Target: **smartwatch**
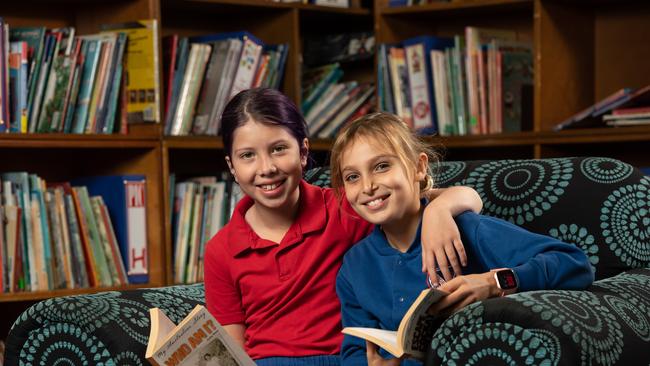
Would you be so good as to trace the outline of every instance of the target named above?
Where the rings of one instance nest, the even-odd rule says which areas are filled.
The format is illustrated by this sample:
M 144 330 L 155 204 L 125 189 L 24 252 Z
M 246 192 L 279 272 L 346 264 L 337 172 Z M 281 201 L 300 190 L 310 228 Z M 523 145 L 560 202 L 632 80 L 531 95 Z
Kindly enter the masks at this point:
M 508 293 L 508 294 L 516 292 L 518 285 L 518 280 L 516 274 L 512 269 L 508 268 L 502 268 L 493 270 L 496 283 L 499 289 L 502 290 L 502 296 Z

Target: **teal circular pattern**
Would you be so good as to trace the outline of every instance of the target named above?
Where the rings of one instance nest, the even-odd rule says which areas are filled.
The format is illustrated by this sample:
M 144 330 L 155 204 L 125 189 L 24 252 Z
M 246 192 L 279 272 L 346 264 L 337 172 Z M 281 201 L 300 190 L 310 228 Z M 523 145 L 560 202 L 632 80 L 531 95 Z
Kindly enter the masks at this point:
M 450 162 L 441 162 L 438 164 L 431 163 L 430 168 L 434 175 L 434 181 L 436 186 L 446 186 L 450 182 L 459 176 L 466 168 L 467 164 L 465 162 L 455 161 Z
M 459 335 L 454 348 L 447 351 L 442 360 L 442 364 L 454 366 L 459 365 L 550 365 L 554 365 L 552 353 L 545 347 L 545 343 L 528 330 L 512 324 L 504 323 L 486 323 L 471 326 L 467 328 Z
M 489 162 L 474 169 L 462 183 L 474 188 L 480 195 L 484 203 L 484 213 L 504 219 L 518 225 L 533 221 L 536 217 L 540 217 L 554 205 L 565 192 L 566 188 L 573 177 L 574 170 L 571 159 L 549 159 L 545 160 L 506 160 Z
M 114 321 L 122 330 L 132 338 L 143 345 L 147 344 L 150 329 L 149 312 L 149 307 L 146 305 L 133 300 L 123 299 L 119 299 L 121 316 Z
M 633 173 L 634 169 L 631 165 L 615 159 L 600 157 L 585 158 L 581 163 L 580 166 L 581 171 L 587 179 L 597 183 L 610 184 L 617 183 L 624 180 Z
M 552 365 L 556 365 L 559 363 L 562 353 L 561 343 L 559 339 L 556 335 L 549 331 L 544 329 L 529 329 L 530 332 L 535 336 L 540 339 L 546 349 L 549 353 L 550 360 Z
M 142 295 L 144 299 L 151 304 L 151 307 L 156 307 L 161 309 L 165 314 L 168 317 L 175 323 L 180 322 L 194 307 L 194 305 L 188 303 L 183 299 L 173 295 L 174 294 L 167 294 L 159 292 L 147 292 Z
M 86 365 L 90 366 L 99 365 L 115 365 L 105 345 L 95 337 L 90 335 L 77 326 L 65 323 L 56 323 L 36 329 L 30 332 L 28 339 L 24 344 L 19 356 L 19 365 Z
M 567 224 L 562 224 L 557 228 L 551 228 L 549 231 L 549 235 L 564 242 L 576 245 L 587 255 L 595 274 L 596 266 L 599 262 L 598 252 L 599 248 L 595 241 L 594 236 L 590 234 L 586 228 L 573 224 L 565 225 Z
M 29 318 L 34 319 L 41 323 L 50 322 L 70 322 L 78 325 L 91 332 L 119 318 L 120 314 L 120 306 L 118 302 L 119 292 L 104 292 L 96 294 L 80 296 L 59 297 L 50 299 L 36 304 L 30 308 L 24 313 Z
M 117 366 L 118 365 L 141 366 L 145 366 L 140 357 L 135 353 L 131 351 L 123 351 L 114 357 L 114 360 Z
M 451 344 L 455 341 L 456 335 L 460 333 L 466 327 L 482 323 L 482 319 L 484 311 L 484 307 L 482 302 L 476 302 L 465 307 L 456 313 L 444 322 L 443 323 L 434 334 L 432 341 L 432 349 L 436 350 L 439 357 L 443 358 L 445 353 Z
M 603 203 L 601 208 L 600 225 L 605 242 L 613 253 L 625 264 L 634 268 L 650 267 L 650 178 L 644 176 L 638 184 L 632 184 L 620 187 L 611 193 Z
M 320 168 L 314 168 L 307 171 L 304 175 L 304 179 L 311 184 L 321 187 L 331 187 L 331 182 L 330 169 L 322 167 Z
M 617 296 L 605 295 L 603 298 L 607 304 L 624 322 L 621 322 L 625 324 L 635 332 L 639 338 L 647 342 L 650 342 L 650 325 L 647 313 L 645 313 L 629 302 Z
M 609 308 L 601 303 L 595 294 L 585 291 L 554 291 L 537 291 L 520 293 L 510 296 L 511 299 L 518 301 L 527 307 L 544 321 L 548 322 L 576 343 L 582 351 L 582 356 L 590 359 L 589 364 L 614 364 L 620 357 L 623 346 L 623 334 L 619 320 Z
M 180 297 L 203 304 L 205 303 L 205 291 L 203 282 L 197 284 L 176 286 L 172 286 L 164 287 L 156 289 L 151 289 L 154 291 L 158 291 Z
M 623 273 L 616 276 L 601 280 L 596 282 L 594 285 L 612 291 L 616 296 L 624 299 L 626 303 L 630 304 L 646 316 L 646 322 L 648 322 L 648 317 L 650 313 L 650 308 L 646 305 L 647 301 L 650 297 L 650 277 L 644 275 L 627 273 Z M 635 325 L 630 327 L 634 329 Z

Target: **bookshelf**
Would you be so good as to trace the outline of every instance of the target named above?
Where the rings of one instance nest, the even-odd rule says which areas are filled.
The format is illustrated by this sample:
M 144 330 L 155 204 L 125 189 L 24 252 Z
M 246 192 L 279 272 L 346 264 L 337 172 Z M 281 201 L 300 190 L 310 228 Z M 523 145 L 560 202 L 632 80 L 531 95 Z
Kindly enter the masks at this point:
M 100 24 L 148 18 L 159 19 L 161 36 L 177 33 L 182 36 L 230 31 L 247 30 L 268 43 L 288 43 L 290 47 L 282 90 L 300 104 L 301 41 L 305 35 L 321 33 L 325 29 L 334 33 L 374 29 L 377 43 L 396 42 L 422 34 L 449 36 L 462 33 L 466 25 L 513 29 L 533 40 L 535 65 L 534 114 L 532 130 L 519 133 L 430 139 L 432 144 L 443 143 L 446 147 L 446 159 L 452 160 L 555 157 L 563 156 L 594 155 L 615 157 L 638 166 L 650 166 L 646 148 L 650 139 L 650 127 L 572 130 L 558 133 L 550 131 L 553 125 L 621 87 L 639 87 L 650 84 L 650 69 L 645 65 L 650 56 L 650 3 L 628 0 L 624 1 L 486 0 L 460 0 L 403 8 L 388 8 L 388 0 L 374 0 L 372 9 L 360 8 L 343 9 L 259 0 L 25 0 L 20 2 L 0 2 L 0 15 L 13 26 L 44 25 L 48 27 L 76 26 L 79 35 L 96 32 Z M 169 176 L 174 173 L 179 177 L 215 175 L 227 170 L 221 139 L 212 137 L 163 137 L 161 125 L 132 125 L 129 135 L 66 135 L 60 134 L 0 135 L 0 171 L 27 170 L 51 181 L 66 180 L 87 175 L 140 173 L 147 176 L 147 230 L 149 244 L 150 287 L 173 283 L 169 190 Z M 133 288 L 137 285 L 118 288 L 99 288 L 11 294 L 0 294 L 0 305 L 4 309 L 16 309 L 12 319 L 30 303 L 49 297 Z M 362 80 L 374 80 L 376 71 L 374 59 L 344 64 L 347 77 Z M 316 139 L 310 142 L 317 161 L 324 162 L 333 141 Z M 0 324 L 1 337 L 11 325 Z

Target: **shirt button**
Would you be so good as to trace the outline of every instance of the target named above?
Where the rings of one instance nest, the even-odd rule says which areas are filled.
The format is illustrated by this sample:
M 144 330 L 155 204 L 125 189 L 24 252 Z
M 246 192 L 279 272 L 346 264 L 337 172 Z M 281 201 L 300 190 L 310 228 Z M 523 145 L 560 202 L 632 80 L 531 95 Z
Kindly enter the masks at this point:
M 399 300 L 399 302 L 404 302 L 404 298 L 402 297 L 400 297 Z
M 398 265 L 402 265 L 402 260 L 398 260 Z

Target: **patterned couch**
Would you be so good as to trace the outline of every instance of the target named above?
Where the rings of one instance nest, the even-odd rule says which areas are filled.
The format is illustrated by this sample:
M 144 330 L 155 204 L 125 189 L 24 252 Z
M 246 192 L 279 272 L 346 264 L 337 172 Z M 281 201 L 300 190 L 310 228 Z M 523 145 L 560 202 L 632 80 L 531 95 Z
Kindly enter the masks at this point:
M 648 178 L 626 163 L 606 158 L 591 158 L 529 160 L 448 162 L 441 164 L 438 173 L 440 186 L 467 185 L 476 188 L 484 202 L 484 213 L 509 220 L 530 230 L 554 236 L 581 247 L 589 257 L 598 281 L 587 291 L 537 291 L 492 299 L 472 304 L 445 321 L 432 340 L 432 351 L 426 364 L 461 365 L 483 364 L 496 365 L 649 365 L 650 361 L 650 183 Z M 52 365 L 58 363 L 80 365 L 147 365 L 143 357 L 149 329 L 148 307 L 161 307 L 176 323 L 197 304 L 204 302 L 204 288 L 200 284 L 48 299 L 33 305 L 16 320 L 7 342 L 6 365 Z M 327 169 L 313 169 L 306 174 L 307 180 L 320 185 L 330 184 Z

